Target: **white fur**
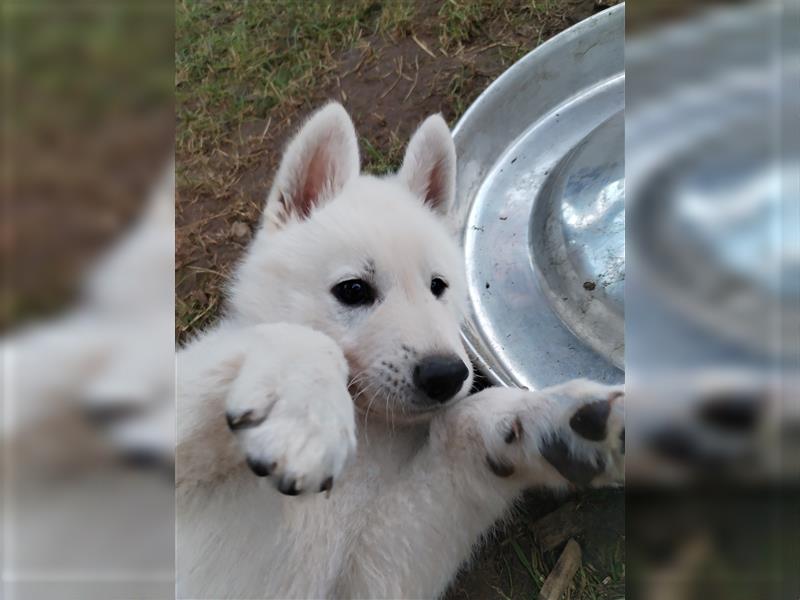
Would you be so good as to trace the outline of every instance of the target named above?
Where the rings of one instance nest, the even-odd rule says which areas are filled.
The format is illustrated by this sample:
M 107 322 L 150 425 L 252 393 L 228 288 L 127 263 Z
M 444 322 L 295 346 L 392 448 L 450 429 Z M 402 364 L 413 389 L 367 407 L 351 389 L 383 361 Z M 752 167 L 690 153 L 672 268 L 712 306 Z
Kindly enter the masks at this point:
M 608 399 L 611 389 L 589 382 L 575 382 L 543 393 L 493 388 L 467 398 L 472 372 L 454 399 L 433 407 L 414 386 L 412 372 L 418 359 L 432 353 L 450 353 L 470 364 L 459 334 L 467 294 L 460 254 L 441 217 L 453 203 L 455 155 L 449 132 L 440 116 L 429 118 L 413 137 L 399 175 L 381 179 L 358 174 L 357 137 L 343 108 L 331 104 L 314 115 L 289 146 L 270 195 L 262 227 L 237 272 L 226 319 L 180 351 L 178 359 L 178 596 L 182 598 L 430 598 L 440 595 L 486 531 L 528 486 L 546 485 L 564 489 L 569 483 L 540 455 L 539 447 L 553 436 L 563 436 L 575 457 L 608 457 L 609 477 L 619 478 L 620 411 L 615 407 L 608 441 L 590 442 L 572 434 L 567 420 L 583 403 Z M 365 307 L 344 307 L 330 292 L 337 283 L 354 277 L 370 281 L 378 292 L 375 304 Z M 499 478 L 487 466 L 487 454 L 515 467 L 513 476 Z M 246 457 L 273 466 L 270 477 L 257 477 L 245 464 Z M 284 496 L 274 488 L 289 479 L 299 482 L 301 496 Z M 230 431 L 225 415 L 236 418 L 247 413 L 254 426 Z M 450 286 L 439 299 L 430 292 L 431 277 L 443 278 Z M 508 427 L 517 421 L 523 431 L 518 441 L 506 442 Z M 328 476 L 334 479 L 330 493 L 317 493 Z

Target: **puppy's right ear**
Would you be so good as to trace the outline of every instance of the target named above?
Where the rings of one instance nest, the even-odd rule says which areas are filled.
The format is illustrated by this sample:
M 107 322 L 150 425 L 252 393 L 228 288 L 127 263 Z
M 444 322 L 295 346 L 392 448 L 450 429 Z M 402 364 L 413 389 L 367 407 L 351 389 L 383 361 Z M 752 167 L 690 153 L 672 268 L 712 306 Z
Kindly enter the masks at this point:
M 287 147 L 266 205 L 264 219 L 265 224 L 278 228 L 293 220 L 301 220 L 307 218 L 315 208 L 336 196 L 350 179 L 358 175 L 360 166 L 357 138 L 353 124 L 345 109 L 339 103 L 330 103 L 312 115 Z

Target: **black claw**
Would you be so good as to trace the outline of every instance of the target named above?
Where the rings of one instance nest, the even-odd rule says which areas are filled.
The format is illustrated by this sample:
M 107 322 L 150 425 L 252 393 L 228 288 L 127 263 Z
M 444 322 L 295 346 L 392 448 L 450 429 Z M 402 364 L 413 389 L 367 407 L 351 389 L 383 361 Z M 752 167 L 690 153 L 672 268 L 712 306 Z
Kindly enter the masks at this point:
M 278 490 L 283 494 L 290 496 L 294 496 L 299 495 L 301 490 L 298 488 L 296 480 L 292 478 L 293 479 L 282 479 L 278 486 Z
M 598 401 L 586 405 L 582 407 L 574 414 L 570 420 L 570 426 L 577 434 L 586 439 L 593 441 L 601 441 L 605 439 L 607 434 L 607 423 L 611 408 L 609 401 Z
M 505 478 L 514 474 L 514 467 L 509 463 L 501 460 L 499 461 L 492 458 L 488 453 L 486 456 L 486 461 L 490 469 L 496 476 Z
M 621 450 L 624 455 L 625 453 L 625 429 L 624 429 L 620 432 L 620 436 L 619 436 L 621 444 Z
M 523 433 L 523 428 L 519 417 L 516 417 L 512 423 L 509 430 L 506 435 L 504 439 L 507 444 L 510 444 L 520 439 Z
M 321 485 L 319 491 L 322 492 L 327 492 L 331 490 L 333 485 L 333 478 L 334 477 L 330 476 L 324 480 Z
M 596 464 L 572 456 L 567 445 L 562 438 L 555 437 L 544 443 L 541 449 L 542 456 L 567 479 L 578 486 L 588 486 L 594 478 L 605 470 L 605 463 L 600 457 Z
M 276 466 L 274 462 L 272 463 L 267 463 L 248 457 L 246 459 L 247 464 L 250 468 L 257 476 L 261 477 L 265 477 L 269 476 Z
M 253 428 L 258 426 L 266 420 L 266 415 L 260 417 L 256 417 L 253 410 L 249 409 L 240 414 L 226 413 L 226 420 L 229 428 L 234 431 L 244 429 Z

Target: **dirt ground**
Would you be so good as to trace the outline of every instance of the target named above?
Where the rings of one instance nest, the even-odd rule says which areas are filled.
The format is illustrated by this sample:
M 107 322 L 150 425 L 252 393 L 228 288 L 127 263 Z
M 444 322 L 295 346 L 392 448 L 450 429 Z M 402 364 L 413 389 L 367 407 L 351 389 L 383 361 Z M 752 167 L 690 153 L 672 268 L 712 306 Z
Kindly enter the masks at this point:
M 590 0 L 497 0 L 414 2 L 353 2 L 358 10 L 335 19 L 321 7 L 317 15 L 295 12 L 297 2 L 285 2 L 287 18 L 274 14 L 255 16 L 225 0 L 213 0 L 193 6 L 179 1 L 176 39 L 178 96 L 176 230 L 176 336 L 179 341 L 208 325 L 220 313 L 225 282 L 254 232 L 284 145 L 304 116 L 330 98 L 342 102 L 351 115 L 360 137 L 364 170 L 379 174 L 398 167 L 407 138 L 426 115 L 440 111 L 451 126 L 487 86 L 516 60 L 557 33 L 615 3 Z M 531 533 L 531 524 L 567 500 L 532 494 L 520 507 L 514 519 L 498 530 L 450 590 L 447 598 L 533 598 L 557 559 L 560 548 L 548 553 L 540 552 Z M 624 495 L 619 491 L 605 491 L 577 497 L 576 517 L 585 525 L 578 537 L 585 560 L 568 595 L 573 598 L 616 598 L 624 596 Z M 271 53 L 287 52 L 282 62 L 265 66 L 268 83 L 250 83 L 253 70 L 263 65 L 247 40 L 262 31 Z M 225 56 L 224 67 L 215 66 L 215 55 L 206 51 L 219 42 L 218 56 Z M 258 27 L 285 28 L 285 35 L 270 36 Z M 242 105 L 232 98 L 236 95 L 253 100 Z M 215 42 L 221 31 L 232 37 Z M 310 30 L 304 20 L 317 18 Z

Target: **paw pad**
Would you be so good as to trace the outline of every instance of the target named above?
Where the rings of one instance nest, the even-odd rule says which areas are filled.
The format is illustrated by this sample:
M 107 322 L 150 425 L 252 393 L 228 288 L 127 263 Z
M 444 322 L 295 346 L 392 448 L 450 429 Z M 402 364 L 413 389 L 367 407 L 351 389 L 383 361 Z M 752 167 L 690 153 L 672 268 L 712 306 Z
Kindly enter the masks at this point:
M 611 403 L 607 401 L 598 401 L 587 404 L 579 409 L 572 417 L 569 422 L 571 429 L 580 436 L 591 441 L 601 441 L 605 439 L 607 435 L 607 424 L 611 409 Z
M 572 455 L 566 442 L 561 437 L 554 437 L 544 442 L 541 449 L 542 456 L 564 477 L 574 484 L 581 487 L 588 486 L 593 479 L 605 471 L 606 466 L 604 461 L 599 456 L 596 463 Z

